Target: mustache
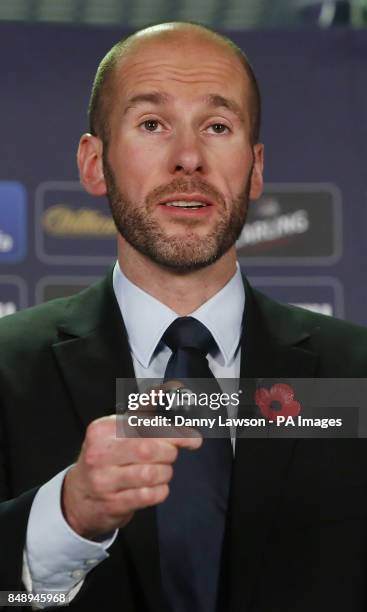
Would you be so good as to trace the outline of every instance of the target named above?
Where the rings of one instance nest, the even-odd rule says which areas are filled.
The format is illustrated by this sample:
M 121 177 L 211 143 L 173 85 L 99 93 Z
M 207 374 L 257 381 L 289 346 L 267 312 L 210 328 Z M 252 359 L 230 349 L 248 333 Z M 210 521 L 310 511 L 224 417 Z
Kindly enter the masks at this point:
M 221 193 L 216 188 L 206 181 L 198 177 L 193 177 L 189 179 L 177 178 L 167 184 L 161 185 L 152 190 L 146 197 L 146 204 L 149 206 L 153 206 L 160 200 L 176 193 L 189 194 L 193 193 L 205 196 L 224 207 L 225 205 L 225 201 Z

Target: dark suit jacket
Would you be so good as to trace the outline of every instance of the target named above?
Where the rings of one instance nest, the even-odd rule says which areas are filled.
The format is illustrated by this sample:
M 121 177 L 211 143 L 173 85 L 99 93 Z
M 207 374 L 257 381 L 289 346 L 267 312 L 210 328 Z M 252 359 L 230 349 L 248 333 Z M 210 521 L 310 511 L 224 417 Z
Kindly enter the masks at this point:
M 226 612 L 361 612 L 367 610 L 367 444 L 364 440 L 286 440 L 238 439 L 237 443 L 226 540 L 227 588 L 222 609 Z M 125 328 L 114 296 L 110 274 L 104 281 L 73 297 L 57 300 L 3 319 L 0 323 L 0 499 L 0 590 L 21 590 L 22 557 L 29 511 L 38 487 L 76 459 L 88 422 L 115 411 L 115 378 L 134 376 Z M 365 377 L 367 373 L 367 331 L 360 327 L 276 303 L 250 288 L 246 282 L 246 306 L 242 346 L 241 377 Z M 110 557 L 90 573 L 80 593 L 70 606 L 71 610 L 142 612 L 163 610 L 160 591 L 159 557 L 154 508 L 138 512 L 128 526 L 122 530 L 110 550 Z

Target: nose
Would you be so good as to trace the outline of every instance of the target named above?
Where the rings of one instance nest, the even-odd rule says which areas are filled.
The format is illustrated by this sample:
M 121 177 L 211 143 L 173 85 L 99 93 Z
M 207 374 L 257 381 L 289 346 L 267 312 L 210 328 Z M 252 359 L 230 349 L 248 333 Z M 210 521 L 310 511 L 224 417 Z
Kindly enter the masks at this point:
M 206 164 L 204 158 L 203 146 L 200 142 L 199 135 L 187 129 L 186 130 L 176 134 L 172 144 L 172 148 L 170 153 L 169 168 L 171 174 L 178 174 L 191 175 L 195 173 L 204 173 Z

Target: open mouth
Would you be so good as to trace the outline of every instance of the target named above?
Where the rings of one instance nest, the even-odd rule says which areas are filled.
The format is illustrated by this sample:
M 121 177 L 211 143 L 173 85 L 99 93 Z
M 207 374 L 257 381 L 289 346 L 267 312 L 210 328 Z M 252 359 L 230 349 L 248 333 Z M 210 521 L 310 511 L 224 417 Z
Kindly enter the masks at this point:
M 210 205 L 202 202 L 193 200 L 194 201 L 188 201 L 179 200 L 175 201 L 172 201 L 163 203 L 164 206 L 177 208 L 184 209 L 188 209 L 195 210 L 208 207 Z

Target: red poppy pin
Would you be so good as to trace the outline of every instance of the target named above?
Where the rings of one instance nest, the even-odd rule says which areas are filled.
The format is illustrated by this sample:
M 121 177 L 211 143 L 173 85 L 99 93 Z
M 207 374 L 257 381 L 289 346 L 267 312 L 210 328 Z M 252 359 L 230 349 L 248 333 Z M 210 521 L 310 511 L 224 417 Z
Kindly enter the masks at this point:
M 296 417 L 299 413 L 301 409 L 300 403 L 294 399 L 294 391 L 291 386 L 283 383 L 278 383 L 273 385 L 270 389 L 262 388 L 257 389 L 255 393 L 255 402 L 263 416 L 268 419 L 276 419 L 277 416 L 292 417 Z

